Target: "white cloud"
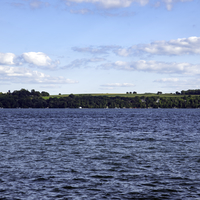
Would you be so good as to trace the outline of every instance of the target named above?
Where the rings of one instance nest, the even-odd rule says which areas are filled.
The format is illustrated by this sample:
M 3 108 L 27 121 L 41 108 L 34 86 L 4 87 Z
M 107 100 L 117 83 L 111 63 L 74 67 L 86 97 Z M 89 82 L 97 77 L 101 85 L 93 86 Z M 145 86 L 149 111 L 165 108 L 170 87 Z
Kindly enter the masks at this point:
M 45 53 L 39 52 L 27 52 L 29 53 L 24 53 L 22 54 L 22 58 L 23 58 L 25 62 L 35 66 L 44 68 L 46 67 L 52 69 L 56 68 L 57 66 L 60 62 L 58 61 L 52 61 L 50 57 L 48 57 Z
M 15 64 L 14 59 L 16 58 L 15 54 L 11 53 L 0 53 L 0 64 L 3 65 L 14 65 Z
M 27 52 L 29 53 L 24 53 L 20 56 L 16 56 L 15 54 L 11 53 L 0 53 L 0 65 L 22 65 L 26 63 L 29 63 L 31 67 L 32 66 L 42 68 L 54 69 L 60 64 L 59 60 L 52 61 L 50 57 L 48 57 L 45 53 L 39 52 Z
M 119 7 L 123 8 L 131 6 L 131 4 L 135 2 L 141 4 L 139 5 L 144 6 L 150 1 L 148 0 L 65 0 L 65 1 L 68 6 L 70 2 L 73 3 L 88 3 L 97 4 L 97 5 L 102 7 L 106 9 L 113 8 L 119 8 Z
M 23 53 L 22 56 L 26 62 L 39 66 L 47 66 L 51 64 L 51 59 L 45 54 L 41 52 L 31 52 L 27 53 Z
M 139 45 L 133 46 L 134 49 L 151 54 L 164 55 L 175 55 L 194 54 L 200 54 L 200 37 L 197 37 L 193 36 L 195 37 L 184 38 L 180 38 L 175 40 L 165 41 L 157 41 L 153 42 L 150 44 Z
M 15 67 L 5 66 L 0 65 L 0 81 L 3 82 L 21 83 L 25 83 L 42 84 L 70 84 L 77 83 L 77 81 L 72 80 L 64 78 L 65 77 L 53 77 L 37 71 L 33 71 L 26 68 L 19 67 Z
M 132 87 L 135 85 L 131 83 L 110 83 L 101 85 L 103 87 Z
M 200 65 L 195 65 L 188 63 L 179 63 L 171 62 L 173 63 L 166 62 L 148 61 L 142 60 L 140 60 L 136 62 L 130 62 L 118 61 L 111 63 L 102 64 L 101 67 L 105 69 L 110 69 L 112 68 L 120 70 L 137 71 L 152 72 L 156 73 L 169 74 L 182 74 L 195 75 L 200 74 Z

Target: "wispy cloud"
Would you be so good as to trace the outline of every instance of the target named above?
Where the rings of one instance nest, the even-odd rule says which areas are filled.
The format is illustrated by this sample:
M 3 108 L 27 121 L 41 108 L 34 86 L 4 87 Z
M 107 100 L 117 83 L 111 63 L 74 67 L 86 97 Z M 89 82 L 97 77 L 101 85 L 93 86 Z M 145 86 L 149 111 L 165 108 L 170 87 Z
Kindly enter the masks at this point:
M 70 5 L 70 3 L 87 3 L 94 4 L 99 7 L 102 8 L 106 9 L 115 8 L 125 8 L 130 7 L 133 3 L 137 3 L 141 5 L 142 6 L 144 6 L 153 1 L 151 0 L 65 0 L 66 4 L 66 5 Z M 160 3 L 164 3 L 167 9 L 168 10 L 170 11 L 175 3 L 180 3 L 194 1 L 192 0 L 159 0 L 154 4 L 158 7 L 162 4 Z
M 127 57 L 134 54 L 135 53 L 133 48 L 132 47 L 128 48 L 124 48 L 120 47 L 119 49 L 114 49 L 113 51 L 116 55 L 124 57 Z
M 200 37 L 198 37 L 194 36 L 194 37 L 185 38 L 181 38 L 173 40 L 167 41 L 156 41 L 149 44 L 137 45 L 132 47 L 134 51 L 135 48 L 138 52 L 139 51 L 151 54 L 160 55 L 183 55 L 196 54 L 200 54 Z
M 155 41 L 151 43 L 147 44 L 139 44 L 133 45 L 129 47 L 124 47 L 117 45 L 98 46 L 80 47 L 73 47 L 72 50 L 82 53 L 99 54 L 106 54 L 113 53 L 119 56 L 125 57 L 132 56 L 136 56 L 144 54 L 155 55 L 164 55 L 168 56 L 175 55 L 173 56 L 188 55 L 199 55 L 200 53 L 200 37 L 193 36 L 193 37 L 184 38 L 180 38 L 167 41 L 163 40 L 164 41 Z
M 33 0 L 29 2 L 29 4 L 32 9 L 36 9 L 40 8 L 44 6 L 46 7 L 50 5 L 50 3 L 41 1 L 39 0 Z
M 105 61 L 105 59 L 103 58 L 93 57 L 95 58 L 85 59 L 86 58 L 81 59 L 77 59 L 73 61 L 69 64 L 62 67 L 62 69 L 69 68 L 85 67 L 89 66 L 88 65 L 88 64 L 93 63 L 97 63 Z
M 65 0 L 66 4 L 66 5 L 70 5 L 70 3 L 87 3 L 94 4 L 99 7 L 106 8 L 104 9 L 117 8 L 121 8 L 130 7 L 132 3 L 138 3 L 142 6 L 144 6 L 150 1 L 148 0 Z
M 94 10 L 85 8 L 81 9 L 70 9 L 70 13 L 75 14 L 79 14 L 84 15 L 89 14 L 93 15 L 96 14 L 106 17 L 128 17 L 135 16 L 135 12 L 131 12 L 126 10 L 120 11 L 112 10 L 114 9 L 107 11 L 109 10 L 102 10 L 98 9 Z
M 15 2 L 9 3 L 13 6 L 17 8 L 25 8 L 38 9 L 43 7 L 47 7 L 51 5 L 52 4 L 48 2 L 49 0 L 44 1 L 38 0 L 18 0 L 18 2 Z
M 19 8 L 20 7 L 27 7 L 27 5 L 32 9 L 38 9 L 43 7 L 47 7 L 56 3 L 62 5 L 63 1 L 67 7 L 74 6 L 83 5 L 82 9 L 72 9 L 69 11 L 73 14 L 99 14 L 109 16 L 126 16 L 127 14 L 125 11 L 122 15 L 122 13 L 102 12 L 95 10 L 88 9 L 88 6 L 93 5 L 99 9 L 97 10 L 107 10 L 123 8 L 125 9 L 134 5 L 137 4 L 141 6 L 146 6 L 153 2 L 153 0 L 63 0 L 59 2 L 59 0 L 56 0 L 53 2 L 49 0 L 44 0 L 46 1 L 40 0 L 18 0 L 18 2 L 12 2 L 11 5 Z M 173 9 L 174 4 L 179 3 L 190 2 L 194 0 L 157 0 L 154 4 L 155 7 L 159 7 L 163 4 L 165 5 L 167 10 L 169 11 Z
M 70 12 L 70 13 L 75 14 L 83 14 L 81 15 L 89 14 L 93 14 L 94 12 L 89 9 L 83 9 L 75 10 L 71 9 Z
M 0 81 L 3 83 L 11 82 L 12 83 L 23 83 L 30 84 L 28 83 L 37 84 L 72 84 L 77 83 L 79 82 L 69 79 L 67 79 L 61 76 L 57 77 L 51 76 L 37 71 L 33 71 L 29 69 L 21 67 L 16 67 L 4 66 L 0 65 Z
M 89 53 L 94 55 L 97 54 L 107 54 L 111 51 L 118 50 L 116 49 L 120 48 L 120 46 L 110 45 L 106 45 L 108 46 L 97 46 L 81 47 L 72 47 L 72 50 L 75 51 L 83 53 Z
M 137 71 L 151 72 L 155 73 L 168 74 L 182 74 L 195 75 L 200 74 L 200 65 L 196 65 L 188 63 L 184 63 L 168 62 L 148 61 L 142 60 L 135 62 L 115 61 L 117 62 L 110 63 L 106 63 L 101 65 L 100 67 L 104 69 L 116 69 L 120 70 Z
M 131 6 L 135 3 L 140 4 L 138 5 L 144 6 L 149 5 L 147 4 L 154 2 L 151 0 L 64 0 L 67 6 L 71 6 L 70 5 L 75 3 L 77 4 L 81 4 L 85 3 L 89 4 L 93 4 L 99 8 L 105 9 L 122 8 L 126 8 Z M 173 9 L 174 4 L 179 3 L 181 3 L 193 1 L 194 0 L 159 0 L 154 3 L 155 8 L 156 7 L 160 7 L 162 3 L 163 4 L 165 5 L 167 10 L 169 11 Z M 85 14 L 84 12 L 83 14 Z
M 164 78 L 160 79 L 157 79 L 153 82 L 166 83 L 172 83 L 180 81 L 179 80 L 179 78 Z
M 126 57 L 134 54 L 135 53 L 136 53 L 135 47 L 130 47 L 126 48 L 118 45 L 106 45 L 102 46 L 96 46 L 80 47 L 72 47 L 72 50 L 77 52 L 84 53 L 88 53 L 94 55 L 108 55 L 109 53 L 113 53 L 119 56 L 121 56 Z

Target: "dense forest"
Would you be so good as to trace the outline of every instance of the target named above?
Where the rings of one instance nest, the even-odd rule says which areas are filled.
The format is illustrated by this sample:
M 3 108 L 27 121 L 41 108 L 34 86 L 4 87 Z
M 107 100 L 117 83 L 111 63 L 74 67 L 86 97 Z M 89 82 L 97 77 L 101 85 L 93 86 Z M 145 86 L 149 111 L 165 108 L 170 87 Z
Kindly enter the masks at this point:
M 65 97 L 60 96 L 59 98 L 55 97 L 50 97 L 46 99 L 43 97 L 50 96 L 48 92 L 40 92 L 33 90 L 29 91 L 24 89 L 20 89 L 22 90 L 5 93 L 7 94 L 0 93 L 0 108 L 80 108 L 78 107 L 87 108 L 200 108 L 200 96 L 198 96 L 200 90 L 195 90 L 181 91 L 181 93 L 176 93 L 173 97 L 165 97 L 161 95 L 146 97 L 148 96 L 123 97 L 117 96 L 113 97 L 103 96 L 79 95 L 75 95 L 71 94 L 69 96 Z M 185 96 L 180 96 L 182 93 Z

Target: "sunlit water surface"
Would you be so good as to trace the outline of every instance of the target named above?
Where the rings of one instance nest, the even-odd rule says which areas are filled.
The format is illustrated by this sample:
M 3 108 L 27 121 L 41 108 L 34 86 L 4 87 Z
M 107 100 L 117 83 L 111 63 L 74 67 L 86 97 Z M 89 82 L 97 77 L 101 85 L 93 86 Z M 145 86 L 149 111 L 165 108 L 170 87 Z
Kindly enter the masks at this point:
M 0 109 L 0 199 L 20 199 L 24 200 L 41 199 L 164 199 L 200 199 L 200 109 L 194 109 L 74 109 Z

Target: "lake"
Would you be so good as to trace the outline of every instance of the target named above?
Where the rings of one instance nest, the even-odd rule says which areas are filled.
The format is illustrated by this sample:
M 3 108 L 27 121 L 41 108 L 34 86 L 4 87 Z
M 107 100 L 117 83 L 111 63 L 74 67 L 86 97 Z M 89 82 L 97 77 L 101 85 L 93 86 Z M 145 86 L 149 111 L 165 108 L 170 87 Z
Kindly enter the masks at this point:
M 195 109 L 0 109 L 0 199 L 20 199 L 25 200 L 42 199 L 112 199 L 200 199 L 200 109 Z

